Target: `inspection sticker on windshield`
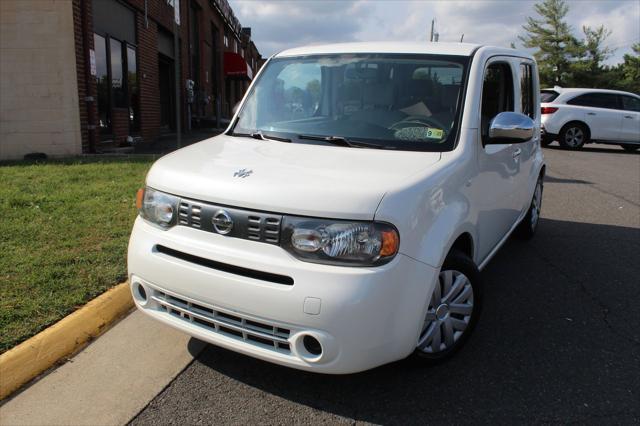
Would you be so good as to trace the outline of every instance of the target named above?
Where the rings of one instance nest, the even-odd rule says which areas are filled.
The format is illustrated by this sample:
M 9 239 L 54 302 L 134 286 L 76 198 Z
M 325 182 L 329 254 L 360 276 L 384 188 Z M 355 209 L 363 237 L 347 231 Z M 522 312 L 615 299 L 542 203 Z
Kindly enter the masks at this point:
M 428 138 L 437 139 L 441 139 L 443 136 L 443 130 L 441 129 L 431 128 L 427 128 L 426 137 Z

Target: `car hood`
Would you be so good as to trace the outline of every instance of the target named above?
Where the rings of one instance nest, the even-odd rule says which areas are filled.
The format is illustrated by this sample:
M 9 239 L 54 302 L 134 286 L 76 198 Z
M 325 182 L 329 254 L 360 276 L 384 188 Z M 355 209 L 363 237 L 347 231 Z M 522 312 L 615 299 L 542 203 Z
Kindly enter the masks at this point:
M 246 138 L 221 135 L 179 150 L 160 159 L 153 166 L 147 175 L 147 185 L 156 189 L 187 198 L 231 206 L 280 213 L 322 217 L 367 220 L 372 218 L 384 194 L 410 176 L 425 170 L 440 159 L 440 152 L 412 152 L 316 145 L 257 140 Z

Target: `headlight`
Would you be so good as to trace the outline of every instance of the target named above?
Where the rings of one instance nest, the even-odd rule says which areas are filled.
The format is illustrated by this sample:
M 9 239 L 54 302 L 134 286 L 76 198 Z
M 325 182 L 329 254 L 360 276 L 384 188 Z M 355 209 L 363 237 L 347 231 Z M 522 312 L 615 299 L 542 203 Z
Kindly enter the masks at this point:
M 167 194 L 148 187 L 138 190 L 137 199 L 137 205 L 140 216 L 148 221 L 165 229 L 171 227 L 176 223 L 178 204 L 178 198 L 172 195 Z
M 283 224 L 283 233 L 282 246 L 301 260 L 318 263 L 358 266 L 373 266 L 388 262 L 397 254 L 399 246 L 399 236 L 397 230 L 392 225 L 374 222 L 350 222 L 285 216 Z

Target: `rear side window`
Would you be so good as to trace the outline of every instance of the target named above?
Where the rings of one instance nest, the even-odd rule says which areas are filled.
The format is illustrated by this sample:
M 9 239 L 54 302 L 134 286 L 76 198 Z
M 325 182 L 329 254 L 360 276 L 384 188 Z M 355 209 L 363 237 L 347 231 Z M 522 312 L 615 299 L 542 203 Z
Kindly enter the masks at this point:
M 588 93 L 576 97 L 567 101 L 567 104 L 572 105 L 593 107 L 611 109 L 618 109 L 618 96 L 614 94 L 602 93 Z
M 534 103 L 534 95 L 533 86 L 532 67 L 530 64 L 520 64 L 520 79 L 521 101 L 521 110 L 523 114 L 528 116 L 533 119 L 535 118 Z
M 499 112 L 514 111 L 514 91 L 513 78 L 511 68 L 508 63 L 492 63 L 486 70 L 484 78 L 482 96 L 481 123 L 481 133 L 483 138 L 487 136 L 490 122 Z
M 622 105 L 624 110 L 638 112 L 640 112 L 640 99 L 630 96 L 625 95 L 621 95 Z
M 540 102 L 545 103 L 553 102 L 559 95 L 559 93 L 553 90 L 542 90 L 540 93 Z

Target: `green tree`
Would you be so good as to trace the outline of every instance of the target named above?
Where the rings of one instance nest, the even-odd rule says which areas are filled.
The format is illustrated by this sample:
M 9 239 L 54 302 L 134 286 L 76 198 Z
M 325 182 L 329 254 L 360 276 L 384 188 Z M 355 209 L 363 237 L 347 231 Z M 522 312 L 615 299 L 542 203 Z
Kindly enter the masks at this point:
M 570 65 L 573 86 L 582 87 L 592 87 L 596 88 L 607 87 L 611 85 L 611 81 L 607 78 L 609 68 L 604 66 L 603 62 L 613 54 L 614 50 L 603 45 L 607 38 L 611 35 L 611 31 L 602 25 L 595 29 L 587 26 L 583 26 L 584 39 L 578 46 L 579 59 Z
M 618 84 L 620 89 L 640 94 L 640 43 L 636 43 L 632 45 L 632 54 L 625 54 L 623 58 L 623 63 L 619 64 L 617 68 L 618 68 L 620 80 Z
M 538 16 L 537 18 L 527 17 L 527 23 L 522 27 L 526 31 L 526 35 L 518 37 L 526 48 L 533 48 L 537 49 L 534 55 L 538 63 L 541 81 L 544 86 L 563 85 L 571 81 L 571 64 L 580 53 L 580 44 L 572 33 L 572 29 L 564 20 L 568 12 L 568 7 L 563 0 L 546 0 L 533 6 Z
M 308 82 L 306 88 L 307 92 L 310 94 L 312 99 L 314 103 L 319 102 L 320 97 L 321 93 L 321 85 L 319 80 L 315 79 Z

